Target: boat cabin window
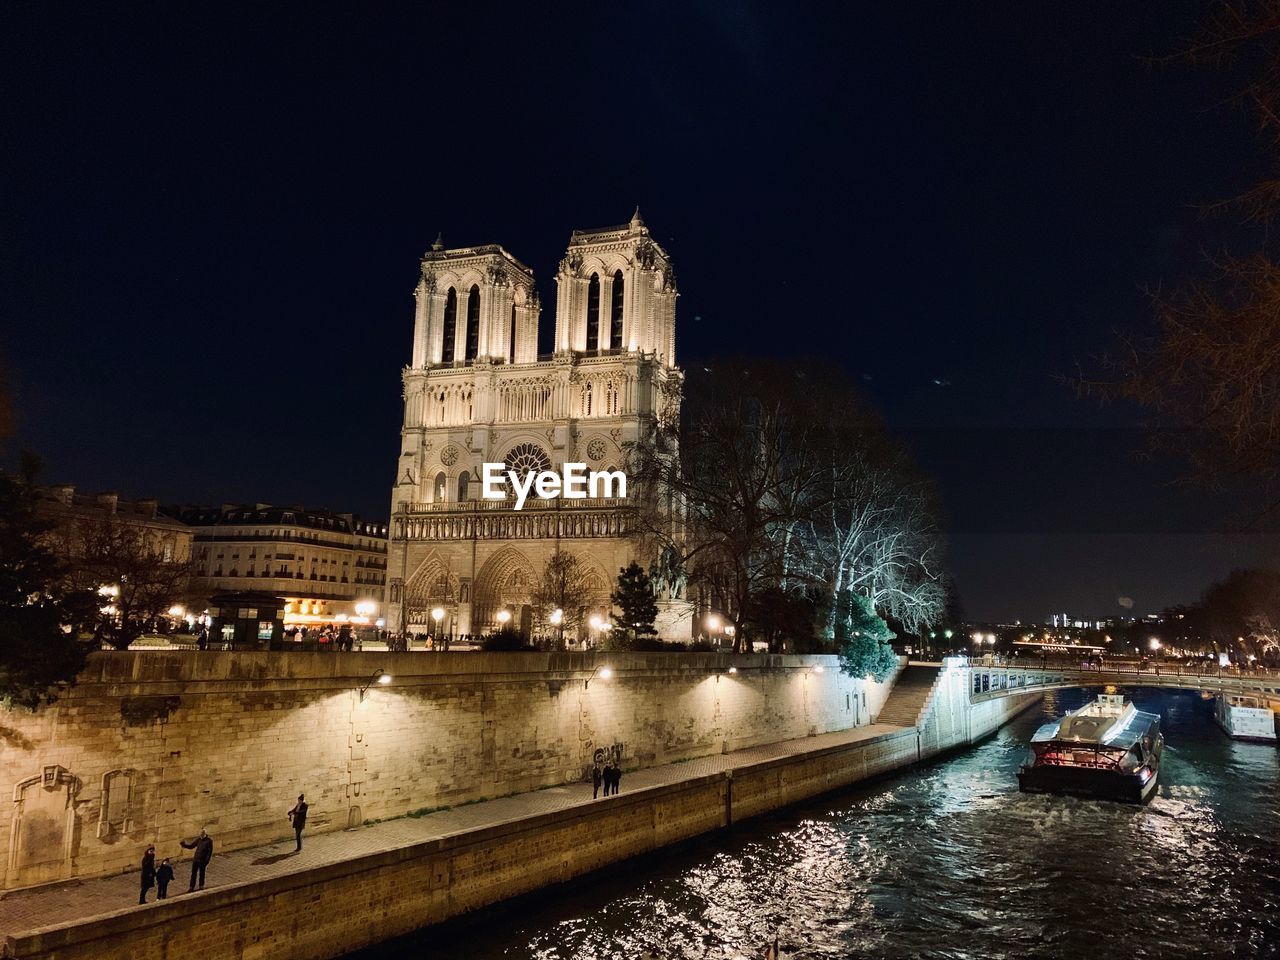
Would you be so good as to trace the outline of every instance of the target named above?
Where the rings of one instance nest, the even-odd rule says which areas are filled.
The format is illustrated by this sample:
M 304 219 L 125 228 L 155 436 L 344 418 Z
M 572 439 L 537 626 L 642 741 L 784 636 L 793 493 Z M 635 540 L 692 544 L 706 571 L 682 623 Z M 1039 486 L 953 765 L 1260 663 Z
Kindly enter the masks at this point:
M 1141 765 L 1145 760 L 1145 753 L 1142 744 L 1137 744 L 1134 748 L 1134 754 L 1138 764 Z

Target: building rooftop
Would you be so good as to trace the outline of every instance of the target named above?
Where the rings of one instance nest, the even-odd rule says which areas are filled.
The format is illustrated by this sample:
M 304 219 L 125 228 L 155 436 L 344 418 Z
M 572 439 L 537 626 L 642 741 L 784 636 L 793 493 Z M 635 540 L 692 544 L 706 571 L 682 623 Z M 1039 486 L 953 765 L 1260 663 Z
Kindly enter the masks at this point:
M 310 509 L 299 506 L 279 506 L 262 503 L 249 504 L 223 504 L 219 506 L 186 506 L 166 509 L 185 523 L 192 526 L 261 525 L 299 526 L 320 530 L 385 537 L 387 533 L 386 522 L 362 520 L 359 516 L 349 513 L 337 513 L 323 509 Z

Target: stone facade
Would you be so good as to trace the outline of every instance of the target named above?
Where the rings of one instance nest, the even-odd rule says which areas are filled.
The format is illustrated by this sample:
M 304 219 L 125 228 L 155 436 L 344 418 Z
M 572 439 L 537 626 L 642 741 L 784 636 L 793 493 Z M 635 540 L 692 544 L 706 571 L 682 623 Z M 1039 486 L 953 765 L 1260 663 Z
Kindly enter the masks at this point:
M 259 504 L 226 504 L 216 507 L 184 507 L 174 511 L 194 536 L 192 592 L 194 609 L 202 607 L 213 594 L 251 592 L 277 595 L 285 599 L 284 616 L 285 627 L 322 625 L 357 620 L 373 624 L 382 619 L 387 557 L 387 527 L 383 523 L 366 521 L 352 514 Z M 355 609 L 361 603 L 375 604 L 375 609 Z
M 711 654 L 432 654 L 287 653 L 125 653 L 93 655 L 76 688 L 36 713 L 12 712 L 3 719 L 0 775 L 13 803 L 0 813 L 0 843 L 8 852 L 1 886 L 11 888 L 131 869 L 146 843 L 176 851 L 178 840 L 207 828 L 224 851 L 269 842 L 288 832 L 283 814 L 302 791 L 312 804 L 308 828 L 319 831 L 583 779 L 600 749 L 633 769 L 867 724 L 880 707 L 886 687 L 840 675 L 833 657 L 763 656 L 729 659 Z M 390 685 L 369 684 L 375 667 L 393 675 Z
M 537 355 L 539 303 L 531 270 L 498 245 L 445 250 L 439 241 L 422 258 L 410 365 L 403 370 L 404 412 L 401 448 L 391 500 L 388 607 L 390 629 L 479 635 L 495 628 L 502 609 L 524 630 L 536 627 L 530 596 L 548 558 L 558 549 L 574 554 L 586 569 L 589 614 L 607 615 L 611 590 L 619 569 L 635 559 L 646 565 L 629 502 L 620 498 L 529 500 L 520 512 L 508 501 L 481 500 L 480 473 L 483 462 L 502 463 L 512 470 L 560 469 L 565 462 L 583 462 L 592 470 L 627 470 L 631 448 L 658 423 L 678 416 L 683 375 L 675 364 L 675 279 L 670 257 L 652 238 L 638 211 L 628 223 L 600 230 L 574 231 L 559 270 L 553 354 Z M 688 615 L 667 618 L 668 628 L 689 639 Z M 438 608 L 445 616 L 435 624 L 430 612 Z
M 193 532 L 188 526 L 161 511 L 156 499 L 123 500 L 114 492 L 87 494 L 79 493 L 74 485 L 65 484 L 41 488 L 38 493 L 37 513 L 55 526 L 54 543 L 57 549 L 73 560 L 80 555 L 79 530 L 86 524 L 118 523 L 139 530 L 151 551 L 167 560 L 184 563 L 191 556 Z

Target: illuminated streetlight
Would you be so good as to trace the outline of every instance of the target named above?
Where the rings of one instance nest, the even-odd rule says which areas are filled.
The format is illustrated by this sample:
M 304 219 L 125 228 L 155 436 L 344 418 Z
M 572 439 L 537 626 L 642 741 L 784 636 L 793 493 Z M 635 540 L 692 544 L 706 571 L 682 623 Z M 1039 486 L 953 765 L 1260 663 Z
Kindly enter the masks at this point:
M 375 683 L 379 685 L 388 685 L 391 681 L 391 675 L 384 670 L 379 669 L 372 674 L 370 678 L 359 690 L 359 701 L 363 702 L 368 691 Z
M 709 614 L 706 618 L 705 622 L 708 629 L 713 632 L 717 632 L 720 630 L 722 623 L 721 618 L 715 614 Z
M 355 611 L 358 615 L 366 617 L 370 616 L 376 612 L 377 604 L 372 601 L 367 600 L 359 602 L 355 605 Z
M 593 615 L 589 620 L 589 624 L 593 630 L 599 631 L 603 625 L 602 619 L 597 615 Z
M 168 609 L 168 615 L 172 617 L 179 618 L 183 617 L 186 613 L 185 608 L 181 605 L 174 605 Z
M 562 609 L 558 608 L 550 614 L 550 623 L 555 626 L 558 626 L 562 624 L 564 614 Z
M 511 621 L 512 617 L 511 613 L 507 610 L 504 609 L 499 611 L 496 616 L 497 621 L 504 626 Z
M 613 673 L 610 667 L 606 666 L 598 666 L 584 683 L 584 689 L 589 688 L 590 681 L 598 676 L 603 679 L 608 679 L 612 677 Z

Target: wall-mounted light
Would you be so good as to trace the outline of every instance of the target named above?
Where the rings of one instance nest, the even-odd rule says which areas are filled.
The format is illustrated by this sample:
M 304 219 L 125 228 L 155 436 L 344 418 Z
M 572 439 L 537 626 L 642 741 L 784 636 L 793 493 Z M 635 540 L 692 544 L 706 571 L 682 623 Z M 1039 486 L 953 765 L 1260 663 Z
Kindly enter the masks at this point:
M 364 685 L 359 688 L 359 701 L 363 702 L 368 691 L 373 685 L 388 685 L 391 681 L 391 675 L 384 670 L 381 669 L 374 672 L 370 678 Z
M 584 689 L 588 689 L 591 680 L 598 676 L 603 679 L 608 679 L 613 676 L 613 672 L 610 667 L 602 665 L 603 666 L 597 666 L 589 678 L 584 683 Z

